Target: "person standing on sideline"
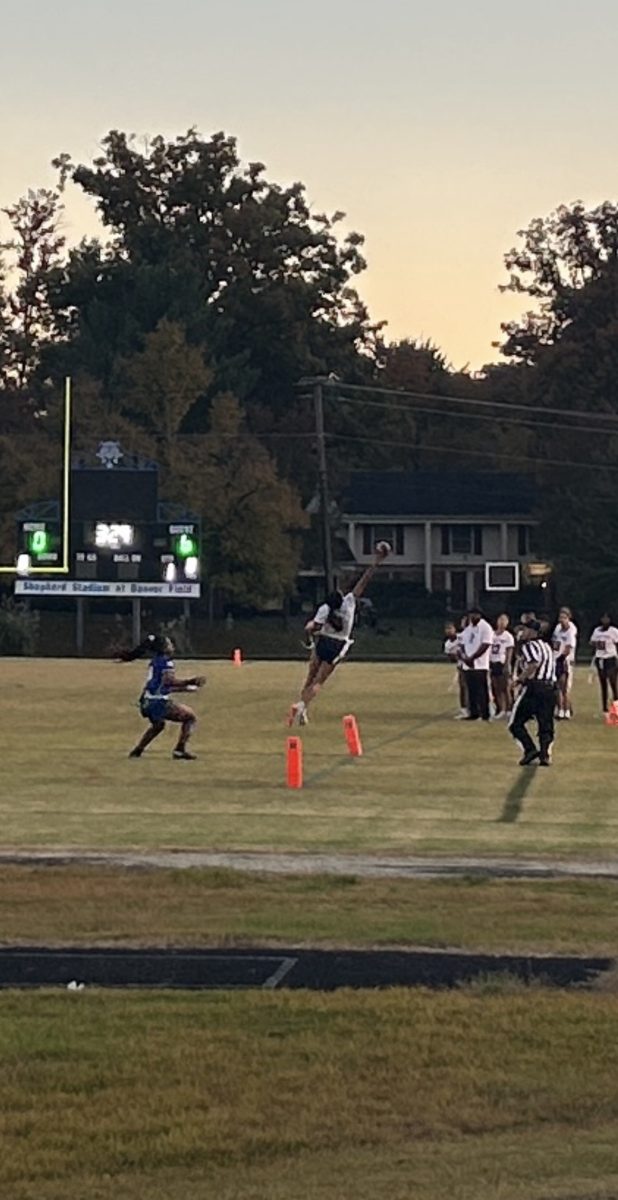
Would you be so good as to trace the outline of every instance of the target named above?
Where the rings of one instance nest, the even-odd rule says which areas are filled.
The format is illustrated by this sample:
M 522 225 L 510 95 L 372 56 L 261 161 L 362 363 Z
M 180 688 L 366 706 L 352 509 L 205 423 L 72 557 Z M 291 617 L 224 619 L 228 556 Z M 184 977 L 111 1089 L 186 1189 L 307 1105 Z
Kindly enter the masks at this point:
M 488 684 L 490 660 L 490 651 L 493 639 L 493 630 L 479 608 L 473 608 L 468 612 L 469 622 L 462 633 L 462 664 L 465 675 L 468 697 L 469 716 L 465 719 L 488 721 L 490 717 L 489 706 L 489 688 Z
M 523 628 L 520 648 L 522 667 L 516 686 L 518 691 L 509 722 L 509 731 L 522 748 L 523 756 L 519 765 L 528 766 L 538 762 L 540 766 L 547 767 L 551 765 L 551 749 L 554 739 L 554 711 L 556 700 L 556 660 L 551 647 L 543 638 L 539 621 L 531 621 Z M 526 728 L 528 722 L 536 718 L 539 742 L 538 748 Z
M 461 659 L 461 632 L 458 633 L 456 625 L 452 622 L 447 622 L 445 629 L 444 653 L 457 669 L 457 686 L 459 698 L 459 708 L 454 719 L 460 720 L 468 718 L 467 693 Z
M 553 633 L 553 643 L 556 656 L 556 675 L 558 686 L 558 697 L 557 714 L 558 719 L 571 719 L 573 712 L 571 697 L 578 636 L 577 628 L 572 619 L 572 614 L 570 608 L 562 607 L 559 613 L 559 619 Z
M 594 660 L 600 683 L 603 713 L 607 713 L 609 705 L 609 690 L 611 686 L 612 696 L 614 701 L 618 700 L 618 629 L 614 626 L 610 615 L 606 613 L 602 617 L 599 625 L 594 631 L 590 640 L 595 652 Z
M 515 644 L 515 640 L 508 628 L 509 624 L 509 615 L 501 614 L 497 619 L 490 655 L 490 674 L 492 691 L 495 708 L 495 719 L 502 719 L 507 716 L 511 708 L 511 685 L 512 667 Z

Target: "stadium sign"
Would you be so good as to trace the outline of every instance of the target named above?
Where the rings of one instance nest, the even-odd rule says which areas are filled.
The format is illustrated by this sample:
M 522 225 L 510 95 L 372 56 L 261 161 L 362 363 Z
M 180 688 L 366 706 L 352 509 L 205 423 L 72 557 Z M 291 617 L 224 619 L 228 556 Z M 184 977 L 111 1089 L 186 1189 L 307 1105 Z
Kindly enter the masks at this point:
M 46 596 L 85 597 L 143 599 L 167 599 L 172 598 L 195 599 L 200 597 L 201 588 L 199 583 L 176 582 L 156 582 L 80 580 L 67 580 L 29 579 L 16 580 L 14 594 L 24 596 L 33 595 Z

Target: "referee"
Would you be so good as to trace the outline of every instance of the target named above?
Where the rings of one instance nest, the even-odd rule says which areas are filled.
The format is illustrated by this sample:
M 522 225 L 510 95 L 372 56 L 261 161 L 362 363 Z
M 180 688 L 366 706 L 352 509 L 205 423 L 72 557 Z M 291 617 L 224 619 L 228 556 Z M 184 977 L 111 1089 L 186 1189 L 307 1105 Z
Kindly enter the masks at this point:
M 554 655 L 551 646 L 542 639 L 541 623 L 532 619 L 523 627 L 520 651 L 521 671 L 516 685 L 520 690 L 514 705 L 509 723 L 509 731 L 525 752 L 519 764 L 525 767 L 537 762 L 541 766 L 547 767 L 551 765 L 551 748 L 554 738 L 554 711 L 556 700 L 556 675 Z M 527 723 L 534 718 L 537 722 L 539 749 L 535 744 L 526 727 Z

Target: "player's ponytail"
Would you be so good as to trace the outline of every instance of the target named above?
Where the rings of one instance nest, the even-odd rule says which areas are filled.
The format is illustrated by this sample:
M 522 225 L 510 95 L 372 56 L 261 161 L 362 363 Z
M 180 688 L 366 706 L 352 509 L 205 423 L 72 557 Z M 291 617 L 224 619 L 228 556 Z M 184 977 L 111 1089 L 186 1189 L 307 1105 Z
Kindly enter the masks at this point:
M 343 594 L 339 591 L 335 591 L 328 596 L 326 601 L 329 611 L 328 622 L 335 631 L 340 632 L 343 630 L 343 619 L 340 612 L 341 606 L 343 602 Z
M 130 650 L 125 650 L 120 652 L 117 657 L 122 662 L 128 663 L 134 661 L 147 655 L 159 654 L 163 652 L 164 648 L 164 638 L 158 635 L 150 634 L 137 646 Z

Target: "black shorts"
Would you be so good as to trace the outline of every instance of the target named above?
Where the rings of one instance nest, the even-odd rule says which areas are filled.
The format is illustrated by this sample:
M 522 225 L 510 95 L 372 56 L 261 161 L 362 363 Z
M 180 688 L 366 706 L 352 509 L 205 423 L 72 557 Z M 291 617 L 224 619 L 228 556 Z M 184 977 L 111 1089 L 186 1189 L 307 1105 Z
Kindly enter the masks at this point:
M 607 677 L 611 677 L 611 675 L 618 671 L 618 658 L 613 656 L 606 658 L 596 660 L 597 667 L 600 675 Z
M 502 678 L 506 675 L 505 667 L 505 663 L 494 662 L 490 664 L 490 672 L 491 678 Z
M 556 676 L 557 680 L 566 679 L 570 681 L 572 673 L 571 667 L 572 665 L 569 661 L 566 656 L 559 656 L 556 660 Z
M 315 646 L 315 653 L 317 658 L 320 662 L 335 666 L 345 655 L 349 647 L 349 642 L 339 639 L 326 636 L 319 636 L 316 641 Z

